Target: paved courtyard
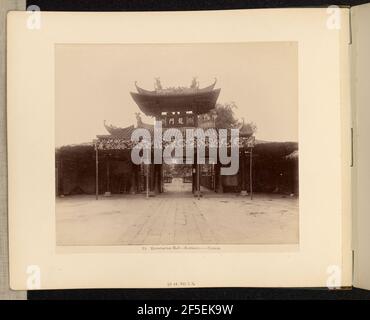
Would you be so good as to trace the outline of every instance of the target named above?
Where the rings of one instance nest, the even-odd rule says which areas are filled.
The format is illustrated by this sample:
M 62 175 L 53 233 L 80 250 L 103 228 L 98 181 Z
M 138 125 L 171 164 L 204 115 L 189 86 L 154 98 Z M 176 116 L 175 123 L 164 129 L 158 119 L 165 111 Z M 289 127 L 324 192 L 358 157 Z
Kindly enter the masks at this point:
M 233 194 L 218 194 L 204 190 L 202 199 L 194 198 L 190 190 L 192 184 L 183 184 L 180 179 L 175 179 L 172 184 L 165 184 L 165 193 L 147 200 L 144 195 L 114 195 L 110 197 L 100 197 L 98 201 L 92 196 L 70 196 L 56 199 L 56 229 L 57 245 L 112 245 L 201 244 L 291 244 L 298 243 L 299 228 L 298 199 L 280 195 L 264 195 L 256 194 L 253 199 Z

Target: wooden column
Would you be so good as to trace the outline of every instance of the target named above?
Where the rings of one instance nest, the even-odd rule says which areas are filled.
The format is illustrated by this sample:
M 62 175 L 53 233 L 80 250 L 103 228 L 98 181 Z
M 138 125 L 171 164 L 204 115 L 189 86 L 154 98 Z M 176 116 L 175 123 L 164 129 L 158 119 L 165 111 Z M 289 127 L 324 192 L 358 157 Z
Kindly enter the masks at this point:
M 145 166 L 144 164 L 145 172 L 145 178 L 146 188 L 145 186 L 146 193 L 146 197 L 149 198 L 149 189 L 150 181 L 149 183 L 150 170 L 150 166 L 151 165 L 147 164 Z
M 155 192 L 158 193 L 162 193 L 163 191 L 163 178 L 162 180 L 163 173 L 162 164 L 156 164 L 154 165 L 155 169 Z
M 196 165 L 194 164 L 192 164 L 192 193 L 195 194 L 196 190 Z
M 155 196 L 155 165 L 153 164 L 149 164 L 149 196 L 151 197 Z
M 158 164 L 154 164 L 153 166 L 154 174 L 154 186 L 153 190 L 155 193 L 155 194 L 159 193 L 160 189 L 159 184 L 160 184 L 159 175 L 159 166 Z
M 193 180 L 194 188 L 193 186 L 194 193 L 194 197 L 195 195 L 198 199 L 201 197 L 200 186 L 200 166 L 198 163 L 197 157 L 197 153 L 195 153 L 194 156 L 194 160 L 193 171 L 194 173 Z M 195 173 L 194 171 L 195 170 Z
M 241 191 L 240 195 L 244 196 L 248 195 L 247 188 L 247 165 L 246 161 L 247 162 L 246 158 L 247 154 L 246 155 L 246 150 L 243 148 L 241 151 L 240 161 L 241 173 Z
M 215 177 L 215 165 L 213 164 L 211 164 L 211 190 L 215 191 L 216 190 Z
M 63 197 L 64 197 L 63 179 L 63 159 L 61 156 L 58 162 L 58 171 L 57 169 L 58 175 L 58 196 Z
M 164 191 L 164 186 L 163 171 L 163 164 L 160 164 L 160 193 L 163 193 Z
M 140 165 L 136 165 L 136 172 L 135 170 L 136 177 L 135 175 L 136 183 L 136 192 L 140 194 L 143 188 L 142 183 L 142 166 Z
M 110 185 L 110 163 L 108 156 L 109 157 L 107 154 L 106 159 L 106 181 L 106 191 L 104 195 L 105 197 L 109 197 L 111 196 Z
M 242 148 L 239 153 L 239 164 L 238 181 L 240 189 L 240 193 L 242 194 L 242 191 L 245 190 L 245 186 L 244 171 L 244 164 L 243 157 L 244 153 Z
M 198 200 L 199 200 L 201 196 L 200 183 L 201 174 L 200 170 L 201 170 L 200 164 L 197 164 L 196 167 L 196 173 L 197 181 L 196 186 L 197 188 L 196 193 Z
M 59 196 L 59 160 L 56 160 L 55 171 L 55 195 L 58 196 Z
M 249 175 L 250 192 L 250 199 L 253 200 L 253 148 L 250 148 L 250 158 Z
M 96 200 L 98 200 L 99 188 L 99 162 L 98 151 L 98 147 L 96 143 L 95 146 L 95 186 Z
M 138 191 L 138 171 L 139 166 L 134 164 L 132 164 L 131 176 L 131 180 L 130 193 L 132 194 L 136 194 Z
M 215 166 L 215 191 L 218 193 L 223 193 L 222 179 L 221 172 L 221 165 L 218 161 Z

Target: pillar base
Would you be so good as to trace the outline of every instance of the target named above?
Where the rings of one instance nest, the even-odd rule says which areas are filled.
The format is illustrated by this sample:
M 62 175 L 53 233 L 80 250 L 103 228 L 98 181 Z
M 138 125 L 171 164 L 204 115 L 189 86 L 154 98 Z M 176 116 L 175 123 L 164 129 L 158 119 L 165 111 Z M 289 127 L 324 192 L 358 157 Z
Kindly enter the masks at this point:
M 241 196 L 248 196 L 248 192 L 246 190 L 242 190 L 240 193 Z
M 108 191 L 104 193 L 104 196 L 107 197 L 111 197 L 111 192 Z

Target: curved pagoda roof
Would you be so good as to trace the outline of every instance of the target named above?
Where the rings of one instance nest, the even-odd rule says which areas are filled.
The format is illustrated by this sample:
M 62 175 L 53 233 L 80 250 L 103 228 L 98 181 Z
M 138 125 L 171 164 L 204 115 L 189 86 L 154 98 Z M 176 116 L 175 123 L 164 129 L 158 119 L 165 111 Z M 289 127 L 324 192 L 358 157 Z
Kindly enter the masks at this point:
M 124 138 L 128 140 L 130 139 L 131 135 L 135 128 L 134 125 L 129 126 L 124 128 L 115 126 L 113 125 L 108 125 L 105 120 L 104 122 L 104 126 L 109 133 L 110 135 Z
M 150 116 L 155 116 L 159 115 L 163 112 L 171 112 L 192 111 L 197 114 L 203 114 L 208 112 L 215 107 L 219 94 L 221 89 L 214 89 L 216 83 L 216 79 L 213 84 L 204 88 L 195 87 L 161 88 L 151 91 L 140 88 L 135 81 L 137 92 L 130 92 L 132 97 L 142 112 Z

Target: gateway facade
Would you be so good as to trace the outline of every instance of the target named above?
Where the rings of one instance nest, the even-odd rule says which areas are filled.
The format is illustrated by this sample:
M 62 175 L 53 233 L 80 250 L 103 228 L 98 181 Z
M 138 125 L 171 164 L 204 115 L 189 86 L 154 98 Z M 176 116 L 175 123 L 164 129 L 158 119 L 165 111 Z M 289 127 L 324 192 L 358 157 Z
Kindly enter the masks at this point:
M 185 160 L 173 157 L 173 165 L 159 164 L 154 163 L 137 165 L 131 159 L 132 148 L 139 142 L 132 140 L 132 135 L 136 129 L 146 129 L 151 136 L 151 142 L 154 137 L 154 125 L 144 123 L 140 117 L 140 113 L 136 113 L 137 123 L 125 128 L 118 127 L 104 123 L 108 135 L 98 135 L 91 145 L 68 147 L 61 148 L 57 154 L 57 194 L 61 196 L 69 194 L 84 193 L 95 193 L 98 200 L 99 195 L 109 196 L 113 193 L 128 193 L 135 194 L 142 193 L 149 197 L 165 192 L 164 184 L 172 181 L 173 176 L 180 173 L 183 181 L 192 184 L 192 192 L 197 198 L 201 196 L 201 186 L 215 192 L 235 192 L 252 197 L 255 177 L 254 168 L 254 162 L 258 164 L 258 154 L 253 154 L 256 143 L 253 133 L 248 126 L 243 123 L 238 127 L 239 133 L 238 145 L 239 153 L 239 169 L 236 175 L 221 176 L 221 165 L 219 159 L 215 162 L 209 161 L 209 144 L 206 140 L 206 158 L 204 164 L 197 164 L 197 155 L 196 142 L 194 146 L 194 161 L 190 164 L 184 166 Z M 156 78 L 155 89 L 151 91 L 141 88 L 135 81 L 136 92 L 130 92 L 140 111 L 162 123 L 163 129 L 172 136 L 172 141 L 181 140 L 185 135 L 187 129 L 195 129 L 200 128 L 214 131 L 217 136 L 220 129 L 233 129 L 231 128 L 218 128 L 216 124 L 217 114 L 215 110 L 218 97 L 222 89 L 215 89 L 216 82 L 204 88 L 200 88 L 195 78 L 189 87 L 163 88 L 160 81 Z M 294 182 L 292 177 L 287 192 L 296 193 Z M 229 134 L 227 143 L 230 154 L 231 144 Z M 288 153 L 295 151 L 293 145 L 288 147 Z M 284 159 L 289 163 L 298 159 Z M 294 177 L 294 172 L 287 174 Z M 168 141 L 163 141 L 165 147 Z M 152 160 L 154 155 L 152 150 L 151 154 Z M 175 170 L 181 166 L 181 170 Z M 294 158 L 294 154 L 289 157 Z

